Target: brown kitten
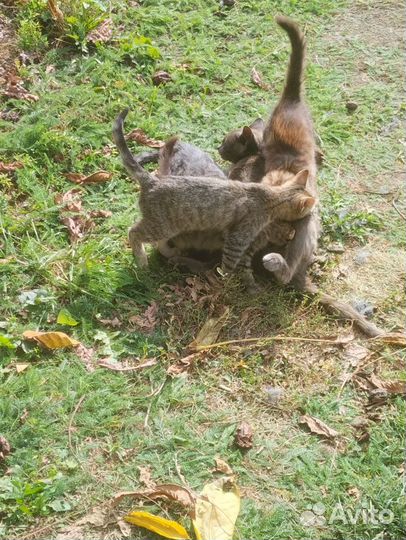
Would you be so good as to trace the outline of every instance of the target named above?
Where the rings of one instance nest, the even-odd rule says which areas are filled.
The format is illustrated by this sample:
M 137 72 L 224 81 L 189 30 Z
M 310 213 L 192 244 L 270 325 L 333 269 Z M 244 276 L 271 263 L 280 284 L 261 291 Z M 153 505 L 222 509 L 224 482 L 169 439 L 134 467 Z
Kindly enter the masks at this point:
M 305 42 L 303 34 L 296 23 L 286 17 L 277 17 L 276 21 L 288 34 L 292 48 L 285 86 L 281 98 L 264 129 L 262 148 L 262 154 L 265 159 L 265 168 L 267 172 L 262 182 L 272 186 L 282 186 L 287 182 L 291 181 L 299 171 L 305 169 L 309 171 L 309 189 L 313 196 L 317 198 L 316 175 L 317 171 L 316 156 L 316 146 L 311 115 L 302 97 L 302 83 L 305 54 Z M 283 256 L 278 253 L 269 253 L 263 257 L 263 264 L 266 269 L 273 272 L 279 281 L 286 284 L 293 281 L 296 286 L 303 288 L 307 269 L 317 245 L 320 228 L 318 215 L 313 211 L 310 215 L 295 224 L 296 233 L 294 239 L 287 245 Z
M 142 266 L 147 266 L 147 257 L 143 246 L 143 242 L 155 242 L 173 237 L 180 233 L 194 231 L 211 229 L 223 231 L 224 239 L 222 262 L 222 270 L 226 273 L 234 271 L 243 260 L 245 269 L 249 255 L 249 248 L 261 232 L 274 220 L 294 221 L 308 215 L 317 201 L 305 190 L 308 172 L 301 172 L 281 187 L 273 187 L 251 183 L 227 181 L 218 178 L 182 176 L 169 176 L 162 182 L 141 167 L 130 152 L 124 137 L 123 122 L 128 112 L 127 109 L 117 117 L 113 129 L 113 137 L 129 175 L 140 183 L 140 192 L 139 205 L 143 218 L 129 229 L 129 239 L 134 255 Z

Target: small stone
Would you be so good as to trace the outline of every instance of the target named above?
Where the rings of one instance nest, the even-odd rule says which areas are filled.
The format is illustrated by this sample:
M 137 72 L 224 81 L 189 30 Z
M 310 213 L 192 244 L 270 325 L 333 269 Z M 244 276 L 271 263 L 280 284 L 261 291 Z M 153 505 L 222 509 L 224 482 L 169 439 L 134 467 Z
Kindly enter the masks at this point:
M 362 315 L 368 318 L 372 317 L 373 314 L 375 309 L 373 305 L 369 302 L 363 299 L 355 299 L 352 303 L 352 305 L 356 311 L 357 311 Z
M 353 112 L 358 108 L 358 104 L 357 103 L 353 101 L 350 101 L 345 104 L 347 105 L 345 105 L 348 112 Z
M 370 256 L 370 251 L 366 249 L 361 249 L 359 250 L 358 250 L 354 257 L 354 261 L 357 265 L 361 265 L 365 264 L 368 260 Z
M 284 396 L 284 389 L 279 387 L 275 387 L 269 386 L 264 389 L 267 394 L 268 400 L 270 404 L 274 405 L 278 403 Z
M 327 250 L 328 251 L 334 253 L 344 253 L 345 249 L 343 245 L 340 243 L 335 243 L 331 244 L 326 248 Z

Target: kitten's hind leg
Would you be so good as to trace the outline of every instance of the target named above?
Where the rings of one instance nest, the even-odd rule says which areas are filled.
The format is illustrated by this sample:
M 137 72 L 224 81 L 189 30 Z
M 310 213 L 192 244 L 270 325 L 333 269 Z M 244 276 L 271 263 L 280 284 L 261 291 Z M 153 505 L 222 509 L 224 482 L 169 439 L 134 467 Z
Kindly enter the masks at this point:
M 275 272 L 279 280 L 280 281 L 285 284 L 289 282 L 291 277 L 291 273 L 288 265 L 283 256 L 277 253 L 269 253 L 264 256 L 262 260 L 265 268 L 266 269 L 271 272 Z

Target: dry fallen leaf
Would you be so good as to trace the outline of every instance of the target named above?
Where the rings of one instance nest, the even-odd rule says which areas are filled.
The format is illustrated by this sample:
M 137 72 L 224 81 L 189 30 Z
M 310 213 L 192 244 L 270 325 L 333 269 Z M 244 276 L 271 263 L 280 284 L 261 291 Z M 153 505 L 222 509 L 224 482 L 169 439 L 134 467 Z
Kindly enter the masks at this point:
M 128 141 L 134 141 L 141 145 L 148 146 L 154 148 L 160 148 L 164 145 L 163 141 L 153 139 L 148 137 L 143 130 L 139 128 L 135 128 L 125 136 Z
M 37 95 L 27 92 L 25 88 L 23 87 L 21 83 L 18 83 L 14 85 L 8 85 L 6 89 L 3 91 L 3 95 L 9 98 L 14 99 L 18 99 L 35 102 L 39 100 L 39 98 Z
M 17 169 L 24 167 L 23 163 L 19 162 L 16 161 L 7 163 L 0 161 L 0 173 L 8 173 L 13 172 Z
M 384 390 L 389 393 L 394 394 L 406 394 L 406 382 L 398 380 L 399 381 L 384 381 L 378 378 L 375 374 L 371 374 L 369 380 L 373 386 L 379 389 Z
M 196 359 L 200 357 L 199 353 L 193 353 L 179 360 L 167 368 L 167 374 L 171 376 L 176 376 L 181 374 L 189 370 L 193 365 Z
M 226 478 L 223 478 L 205 485 L 201 493 L 197 498 L 195 510 L 195 519 L 193 519 L 193 524 L 197 540 L 231 540 L 233 536 L 235 525 L 240 509 L 240 495 L 239 490 L 235 483 Z
M 158 311 L 158 306 L 156 302 L 152 302 L 150 306 L 146 309 L 142 315 L 137 315 L 130 317 L 129 322 L 134 324 L 147 333 L 152 333 L 158 321 L 156 319 Z
M 307 415 L 303 415 L 299 420 L 299 424 L 306 424 L 312 433 L 325 437 L 329 439 L 333 439 L 339 435 L 339 433 L 325 424 L 325 423 L 318 419 L 314 417 Z
M 30 365 L 31 364 L 25 363 L 17 363 L 15 364 L 16 372 L 19 373 L 20 373 L 26 370 Z
M 228 317 L 229 313 L 229 308 L 225 307 L 221 316 L 214 318 L 210 318 L 206 321 L 195 339 L 188 345 L 188 349 L 192 351 L 198 351 L 208 345 L 215 343 Z
M 1 436 L 0 437 L 0 463 L 5 460 L 8 455 L 10 454 L 11 450 L 11 449 L 10 445 L 5 437 Z
M 388 333 L 377 336 L 371 340 L 376 341 L 402 347 L 406 347 L 406 336 L 404 333 L 398 332 L 400 333 L 395 332 L 393 333 Z
M 347 488 L 347 493 L 356 500 L 359 500 L 361 496 L 360 490 L 357 487 Z
M 260 88 L 265 90 L 269 90 L 269 85 L 263 82 L 262 78 L 259 72 L 254 68 L 252 68 L 251 73 L 251 79 L 254 84 Z
M 29 415 L 29 411 L 26 409 L 24 409 L 23 412 L 19 418 L 20 425 L 21 424 L 23 424 L 25 422 Z
M 190 538 L 185 528 L 180 524 L 174 521 L 163 518 L 144 511 L 133 511 L 124 517 L 125 521 L 137 526 L 145 528 L 164 537 L 176 540 L 180 540 L 184 539 L 187 540 Z
M 92 229 L 94 226 L 94 222 L 91 220 L 81 215 L 77 215 L 73 216 L 66 216 L 61 218 L 61 222 L 66 226 L 68 230 L 69 238 L 72 244 L 76 243 L 84 237 L 85 233 Z
M 189 510 L 195 506 L 195 497 L 190 490 L 176 484 L 161 484 L 163 485 L 158 485 L 152 490 L 125 492 L 118 493 L 113 500 L 113 505 L 117 504 L 122 498 L 129 497 L 140 499 L 154 500 L 157 499 L 164 499 L 174 501 L 179 503 L 187 509 Z
M 215 460 L 215 467 L 214 471 L 217 472 L 227 475 L 233 475 L 234 473 L 230 466 L 225 461 L 218 457 L 216 457 Z
M 108 18 L 101 23 L 93 30 L 86 36 L 87 41 L 94 43 L 101 42 L 106 42 L 110 41 L 113 35 L 113 23 L 112 19 Z
M 370 355 L 370 351 L 366 348 L 362 346 L 355 343 L 350 343 L 344 348 L 345 352 L 344 358 L 349 362 L 351 366 L 355 367 L 364 359 Z
M 162 84 L 165 84 L 171 81 L 171 77 L 170 74 L 165 71 L 160 70 L 162 71 L 157 71 L 152 77 L 153 85 L 158 86 Z
M 112 318 L 114 319 L 99 319 L 99 321 L 102 325 L 114 328 L 118 328 L 122 327 L 122 321 L 121 321 L 116 317 Z
M 92 525 L 96 527 L 103 527 L 105 523 L 105 514 L 104 510 L 96 506 L 93 510 L 81 518 L 75 523 L 78 525 L 88 525 L 86 524 Z
M 157 486 L 156 485 L 155 481 L 151 478 L 151 468 L 148 464 L 148 466 L 138 466 L 139 473 L 139 479 L 140 483 L 144 484 L 148 489 L 153 489 Z
M 235 440 L 235 444 L 239 447 L 243 449 L 248 449 L 252 448 L 253 444 L 253 432 L 251 427 L 246 421 L 241 422 L 236 431 Z
M 54 199 L 56 204 L 63 206 L 63 210 L 74 212 L 80 212 L 82 207 L 82 202 L 81 198 L 82 194 L 82 189 L 78 188 L 73 188 L 67 192 L 63 194 L 57 194 Z
M 89 216 L 92 218 L 107 218 L 112 216 L 112 212 L 108 210 L 92 210 L 94 211 L 90 211 Z
M 75 351 L 77 355 L 83 363 L 85 366 L 87 371 L 90 372 L 94 371 L 95 367 L 93 361 L 94 349 L 85 347 L 84 345 L 80 343 L 75 349 Z
M 70 337 L 65 333 L 56 331 L 44 332 L 34 331 L 28 330 L 23 332 L 23 337 L 29 340 L 33 340 L 42 345 L 46 348 L 52 350 L 61 348 L 74 347 L 80 344 L 78 341 Z
M 99 171 L 87 176 L 81 173 L 65 173 L 64 176 L 69 180 L 77 184 L 84 184 L 101 183 L 107 181 L 112 177 L 112 173 L 109 173 L 105 171 Z
M 135 365 L 130 365 L 124 366 L 120 363 L 116 362 L 111 362 L 107 359 L 103 359 L 98 361 L 98 366 L 115 371 L 123 372 L 128 371 L 134 371 L 145 368 L 150 367 L 157 364 L 158 360 L 155 358 L 149 358 L 139 364 Z

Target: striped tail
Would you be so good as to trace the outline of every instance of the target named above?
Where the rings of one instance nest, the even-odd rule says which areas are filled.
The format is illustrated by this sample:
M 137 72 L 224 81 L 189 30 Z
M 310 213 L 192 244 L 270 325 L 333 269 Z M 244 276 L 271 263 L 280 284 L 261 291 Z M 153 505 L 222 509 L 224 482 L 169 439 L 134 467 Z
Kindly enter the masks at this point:
M 118 115 L 113 125 L 113 140 L 117 147 L 124 165 L 132 179 L 137 180 L 141 186 L 146 188 L 151 186 L 156 183 L 156 179 L 147 171 L 143 168 L 135 158 L 135 156 L 131 153 L 125 140 L 123 128 L 124 121 L 129 111 L 128 107 Z

